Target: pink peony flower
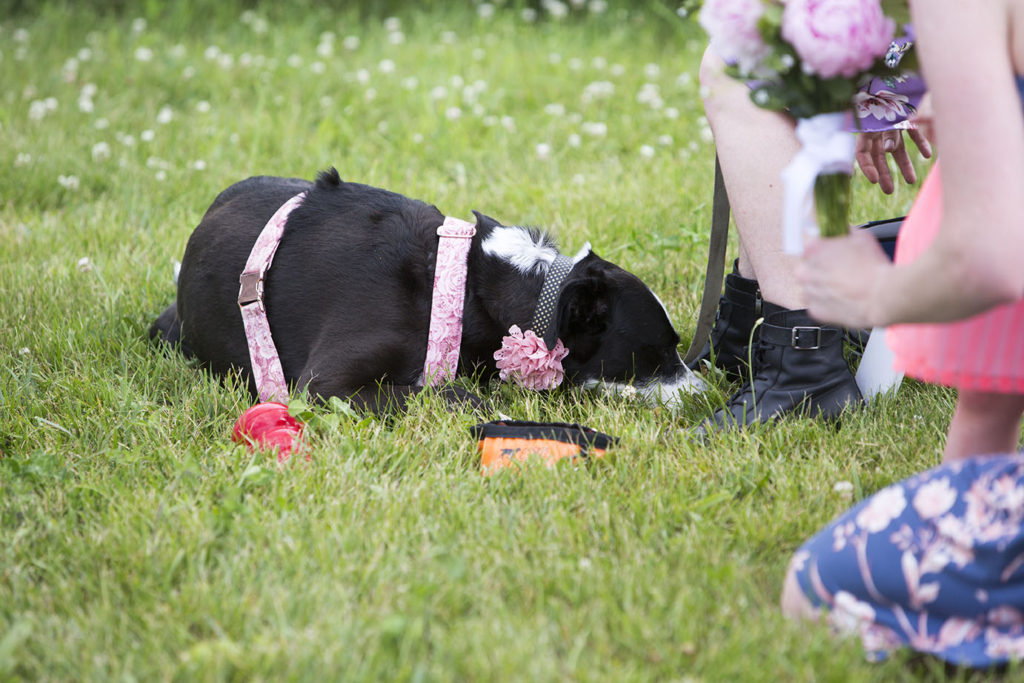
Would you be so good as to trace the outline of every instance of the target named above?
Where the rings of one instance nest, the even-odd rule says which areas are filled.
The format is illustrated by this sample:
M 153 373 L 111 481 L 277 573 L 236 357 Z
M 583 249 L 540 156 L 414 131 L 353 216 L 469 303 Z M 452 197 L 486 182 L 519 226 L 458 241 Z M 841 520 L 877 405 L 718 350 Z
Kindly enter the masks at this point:
M 794 47 L 806 70 L 825 78 L 840 76 L 852 78 L 872 65 L 874 61 L 887 53 L 895 33 L 895 22 L 884 15 L 879 0 L 787 0 L 782 17 L 781 36 Z
M 699 14 L 699 23 L 709 35 L 711 46 L 724 61 L 737 64 L 742 74 L 753 74 L 757 72 L 759 64 L 770 51 L 769 47 L 765 44 L 758 30 L 757 24 L 764 11 L 764 6 L 762 0 L 705 0 Z
M 559 339 L 554 349 L 548 350 L 544 341 L 530 329 L 523 333 L 518 326 L 513 325 L 509 331 L 509 335 L 503 338 L 502 347 L 494 353 L 500 379 L 505 381 L 512 380 L 529 389 L 551 389 L 560 385 L 564 377 L 564 372 L 561 361 L 568 355 L 568 351 Z

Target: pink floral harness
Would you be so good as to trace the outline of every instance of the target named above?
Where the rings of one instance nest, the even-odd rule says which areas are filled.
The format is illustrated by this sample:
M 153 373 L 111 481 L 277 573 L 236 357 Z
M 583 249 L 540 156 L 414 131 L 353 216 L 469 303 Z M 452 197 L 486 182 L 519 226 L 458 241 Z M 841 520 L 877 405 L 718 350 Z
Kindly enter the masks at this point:
M 437 230 L 439 238 L 426 357 L 420 383 L 427 386 L 435 386 L 453 379 L 457 368 L 462 331 L 468 256 L 472 238 L 476 233 L 475 224 L 447 216 Z M 288 387 L 270 329 L 264 301 L 264 279 L 279 245 L 289 216 L 305 200 L 305 191 L 291 198 L 275 212 L 258 237 L 240 277 L 239 304 L 248 345 L 252 371 L 260 401 L 288 401 Z M 546 389 L 558 386 L 563 376 L 561 361 L 568 352 L 558 339 L 548 351 L 549 343 L 529 330 L 524 334 L 514 324 L 495 355 L 502 379 L 515 379 L 528 388 Z M 554 340 L 554 334 L 548 331 L 561 283 L 572 267 L 571 260 L 560 256 L 547 276 L 532 326 Z

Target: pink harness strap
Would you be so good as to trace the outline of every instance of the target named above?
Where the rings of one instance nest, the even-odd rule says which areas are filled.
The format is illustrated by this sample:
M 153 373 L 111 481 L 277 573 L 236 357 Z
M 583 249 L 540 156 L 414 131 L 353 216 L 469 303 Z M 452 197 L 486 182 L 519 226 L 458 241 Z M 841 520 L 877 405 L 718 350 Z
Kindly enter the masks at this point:
M 475 224 L 447 216 L 437 231 L 439 235 L 427 353 L 421 383 L 433 386 L 453 378 L 457 367 L 461 339 L 468 253 L 475 230 Z M 275 212 L 256 240 L 240 278 L 239 304 L 248 345 L 253 376 L 261 401 L 288 401 L 288 389 L 276 347 L 273 340 L 264 304 L 264 277 L 271 264 L 281 239 L 290 213 L 304 201 L 304 192 L 291 198 Z
M 472 238 L 476 232 L 474 224 L 457 218 L 447 217 L 437 231 L 439 239 L 435 270 L 427 351 L 421 383 L 428 386 L 436 386 L 455 377 L 461 343 L 463 314 L 467 271 L 467 260 Z
M 272 337 L 264 303 L 264 276 L 270 266 L 279 244 L 290 213 L 304 201 L 304 192 L 291 198 L 275 212 L 256 240 L 240 278 L 240 287 L 238 300 L 248 344 L 252 370 L 260 401 L 288 402 L 288 389 L 277 350 Z

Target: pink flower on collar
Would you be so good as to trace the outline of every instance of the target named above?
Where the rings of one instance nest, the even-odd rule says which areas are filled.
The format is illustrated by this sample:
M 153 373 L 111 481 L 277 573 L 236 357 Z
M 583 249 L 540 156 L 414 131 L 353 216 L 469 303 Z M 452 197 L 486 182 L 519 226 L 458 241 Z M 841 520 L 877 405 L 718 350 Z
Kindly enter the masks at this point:
M 494 353 L 500 379 L 506 381 L 512 379 L 527 389 L 551 389 L 559 386 L 565 376 L 561 361 L 568 355 L 568 351 L 559 339 L 553 349 L 548 350 L 544 340 L 536 335 L 531 329 L 523 332 L 514 324 L 502 341 L 502 347 Z

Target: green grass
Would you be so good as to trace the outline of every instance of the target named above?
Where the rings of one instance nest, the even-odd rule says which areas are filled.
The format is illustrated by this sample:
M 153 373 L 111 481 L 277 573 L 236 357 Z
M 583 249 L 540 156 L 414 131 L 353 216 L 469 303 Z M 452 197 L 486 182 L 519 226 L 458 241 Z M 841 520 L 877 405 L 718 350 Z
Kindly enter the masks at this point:
M 495 415 L 454 414 L 430 396 L 415 401 L 408 415 L 389 423 L 349 416 L 312 434 L 312 458 L 277 467 L 271 456 L 232 445 L 230 426 L 251 401 L 237 383 L 212 380 L 180 358 L 158 353 L 144 338 L 151 320 L 173 299 L 172 264 L 212 197 L 236 180 L 255 174 L 311 176 L 333 164 L 345 177 L 424 199 L 459 217 L 477 208 L 501 220 L 548 227 L 570 254 L 584 242 L 644 278 L 664 300 L 685 341 L 691 336 L 702 281 L 713 159 L 695 76 L 704 40 L 697 29 L 653 5 L 560 21 L 524 22 L 517 10 L 501 9 L 489 20 L 463 8 L 399 13 L 403 42 L 375 14 L 285 7 L 257 11 L 273 28 L 264 35 L 230 2 L 205 15 L 149 1 L 138 15 L 99 16 L 55 3 L 0 21 L 0 539 L 0 679 L 657 680 L 895 680 L 944 675 L 934 663 L 910 668 L 904 657 L 868 665 L 856 645 L 784 620 L 775 607 L 784 567 L 794 548 L 853 500 L 937 462 L 953 396 L 909 381 L 898 394 L 846 419 L 841 430 L 804 419 L 694 443 L 687 431 L 733 389 L 716 376 L 708 396 L 690 398 L 679 410 L 570 391 L 543 397 L 502 387 L 480 387 L 503 412 L 523 419 L 579 421 L 622 438 L 607 461 L 580 469 L 530 470 L 482 480 L 469 426 Z M 900 214 L 912 192 L 885 198 L 860 183 L 855 211 L 865 219 Z M 662 107 L 636 99 L 646 82 L 657 87 Z M 587 100 L 596 82 L 612 83 L 613 95 Z M 832 491 L 837 481 L 854 482 L 853 499 Z M 96 87 L 84 112 L 78 104 L 86 83 Z M 590 135 L 588 123 L 605 123 L 605 135 Z M 317 47 L 333 31 L 333 50 Z

